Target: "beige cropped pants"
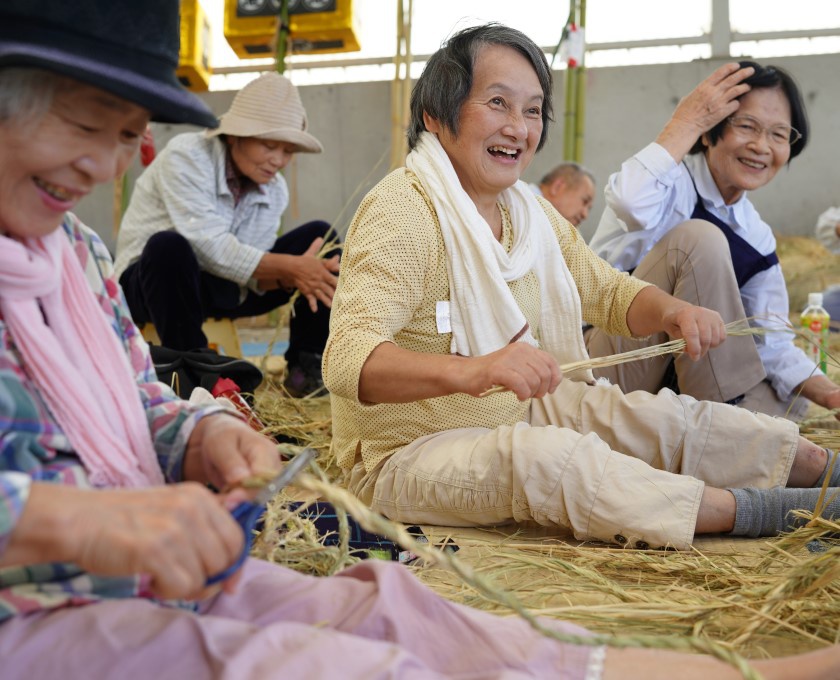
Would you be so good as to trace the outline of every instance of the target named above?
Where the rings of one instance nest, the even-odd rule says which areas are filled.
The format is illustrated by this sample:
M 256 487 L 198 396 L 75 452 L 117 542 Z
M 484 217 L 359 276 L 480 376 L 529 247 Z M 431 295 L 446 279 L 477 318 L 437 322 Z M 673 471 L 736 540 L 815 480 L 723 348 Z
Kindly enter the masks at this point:
M 801 419 L 808 407 L 808 401 L 802 398 L 783 402 L 769 384 L 753 337 L 730 337 L 696 363 L 685 354 L 673 359 L 671 354 L 595 370 L 594 375 L 608 379 L 628 393 L 637 390 L 656 392 L 664 386 L 663 381 L 669 365 L 673 360 L 680 393 L 706 400 L 725 402 L 744 396 L 739 406 L 771 415 L 787 416 L 795 420 Z M 645 257 L 633 272 L 634 276 L 650 283 L 684 301 L 718 311 L 726 323 L 746 318 L 726 239 L 720 229 L 704 220 L 689 220 L 668 232 Z M 611 335 L 598 328 L 590 328 L 584 335 L 590 357 L 601 357 L 662 343 L 670 339 L 664 332 L 640 340 Z
M 488 526 L 527 520 L 571 530 L 579 540 L 592 539 L 625 545 L 686 549 L 691 545 L 704 483 L 717 487 L 768 486 L 785 485 L 798 443 L 798 428 L 792 422 L 718 403 L 700 401 L 665 390 L 655 395 L 640 391 L 625 396 L 617 386 L 592 385 L 564 380 L 552 395 L 532 401 L 529 421 L 494 429 L 470 428 L 447 431 L 420 438 L 397 452 L 367 473 L 359 460 L 349 475 L 348 486 L 376 511 L 403 523 L 455 526 Z

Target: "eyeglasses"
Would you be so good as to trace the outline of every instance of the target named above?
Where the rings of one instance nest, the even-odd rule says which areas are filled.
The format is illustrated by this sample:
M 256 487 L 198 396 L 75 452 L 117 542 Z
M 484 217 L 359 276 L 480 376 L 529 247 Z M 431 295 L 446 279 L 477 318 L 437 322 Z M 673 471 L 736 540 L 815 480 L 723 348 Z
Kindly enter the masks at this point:
M 767 133 L 768 142 L 773 146 L 780 147 L 792 145 L 801 139 L 802 135 L 799 131 L 789 125 L 776 125 L 769 127 L 764 127 L 755 119 L 749 116 L 732 116 L 726 121 L 737 135 L 743 139 L 750 141 L 758 141 L 763 133 Z

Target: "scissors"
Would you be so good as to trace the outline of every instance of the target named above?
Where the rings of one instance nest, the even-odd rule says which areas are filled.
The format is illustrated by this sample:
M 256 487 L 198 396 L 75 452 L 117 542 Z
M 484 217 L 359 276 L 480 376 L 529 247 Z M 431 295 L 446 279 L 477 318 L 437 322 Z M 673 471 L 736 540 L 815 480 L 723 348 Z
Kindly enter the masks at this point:
M 317 452 L 311 448 L 306 448 L 294 457 L 284 468 L 281 473 L 264 486 L 256 495 L 252 501 L 242 502 L 233 509 L 232 515 L 242 528 L 245 540 L 242 551 L 236 561 L 223 571 L 208 578 L 206 582 L 208 586 L 224 580 L 233 575 L 242 565 L 250 552 L 253 539 L 253 532 L 257 522 L 264 512 L 266 504 L 281 490 L 287 485 L 317 456 Z

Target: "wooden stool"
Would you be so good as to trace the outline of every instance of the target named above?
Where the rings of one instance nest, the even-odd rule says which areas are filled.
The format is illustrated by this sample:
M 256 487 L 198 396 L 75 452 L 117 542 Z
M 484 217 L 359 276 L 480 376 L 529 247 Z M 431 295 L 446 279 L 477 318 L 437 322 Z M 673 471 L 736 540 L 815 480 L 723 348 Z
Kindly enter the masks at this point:
M 243 354 L 241 345 L 236 327 L 231 318 L 212 318 L 206 320 L 202 326 L 202 330 L 208 339 L 208 346 L 222 354 L 241 358 Z M 151 343 L 162 344 L 153 323 L 148 322 L 140 330 L 145 340 Z

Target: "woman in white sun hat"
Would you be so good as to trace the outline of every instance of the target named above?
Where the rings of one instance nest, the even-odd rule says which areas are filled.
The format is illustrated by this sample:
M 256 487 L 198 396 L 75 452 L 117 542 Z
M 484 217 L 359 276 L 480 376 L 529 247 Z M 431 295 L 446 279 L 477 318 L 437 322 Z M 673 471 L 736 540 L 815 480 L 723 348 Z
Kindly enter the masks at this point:
M 191 350 L 208 346 L 201 326 L 206 317 L 244 317 L 262 314 L 285 304 L 296 289 L 302 294 L 291 321 L 290 345 L 285 357 L 289 368 L 286 388 L 297 397 L 321 389 L 321 356 L 328 332 L 329 313 L 339 265 L 338 253 L 322 259 L 315 257 L 332 227 L 324 221 L 311 221 L 277 238 L 281 215 L 289 203 L 289 190 L 280 172 L 297 152 L 320 153 L 323 145 L 307 131 L 307 117 L 296 88 L 286 77 L 268 72 L 248 84 L 237 95 L 215 131 L 185 133 L 173 138 L 139 179 L 122 223 L 117 246 L 116 270 L 136 323 L 153 322 L 164 346 L 177 350 Z

